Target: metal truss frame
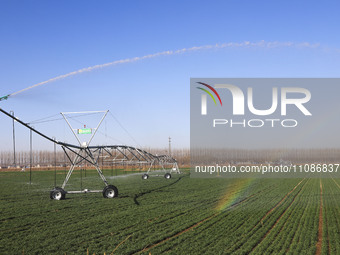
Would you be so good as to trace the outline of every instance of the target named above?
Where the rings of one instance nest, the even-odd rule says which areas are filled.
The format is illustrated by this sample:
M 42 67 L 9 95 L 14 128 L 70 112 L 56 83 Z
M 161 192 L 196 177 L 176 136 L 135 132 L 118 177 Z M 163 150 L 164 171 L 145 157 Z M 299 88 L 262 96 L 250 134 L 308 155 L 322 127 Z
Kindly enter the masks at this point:
M 80 141 L 76 134 L 64 115 L 67 113 L 62 114 L 80 144 L 76 145 L 61 142 L 47 136 L 21 120 L 0 108 L 0 112 L 1 112 L 42 137 L 58 145 L 60 145 L 71 164 L 70 168 L 66 176 L 61 188 L 56 187 L 51 192 L 60 192 L 60 199 L 59 195 L 54 199 L 58 200 L 64 198 L 66 193 L 78 193 L 99 192 L 103 192 L 104 197 L 115 197 L 116 195 L 110 195 L 110 188 L 118 194 L 118 189 L 112 185 L 109 185 L 99 165 L 99 161 L 101 157 L 103 163 L 104 162 L 113 164 L 136 165 L 150 165 L 146 173 L 146 174 L 150 173 L 153 166 L 158 165 L 162 167 L 162 170 L 166 172 L 165 166 L 172 165 L 170 172 L 180 173 L 180 171 L 176 159 L 168 155 L 155 155 L 136 147 L 121 145 L 89 146 L 95 134 L 93 134 L 89 141 L 85 144 Z M 81 191 L 66 191 L 64 190 L 76 166 L 84 162 L 86 162 L 93 166 L 97 171 L 105 186 L 104 190 L 91 190 L 85 189 Z M 105 113 L 95 131 L 96 132 L 104 119 L 108 111 L 101 111 Z

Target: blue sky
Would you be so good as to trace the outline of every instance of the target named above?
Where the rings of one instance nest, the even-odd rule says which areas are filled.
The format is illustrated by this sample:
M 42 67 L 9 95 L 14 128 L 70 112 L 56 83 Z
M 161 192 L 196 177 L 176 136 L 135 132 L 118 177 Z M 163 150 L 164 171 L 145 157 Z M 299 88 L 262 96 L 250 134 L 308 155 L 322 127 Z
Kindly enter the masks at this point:
M 120 143 L 145 147 L 167 147 L 167 138 L 171 135 L 174 148 L 189 148 L 189 99 L 190 77 L 339 77 L 340 64 L 339 1 L 56 1 L 0 1 L 0 69 L 0 94 L 5 95 L 60 75 L 84 68 L 120 60 L 143 56 L 169 50 L 188 49 L 195 46 L 213 45 L 234 42 L 236 46 L 189 51 L 179 54 L 155 57 L 134 62 L 110 66 L 70 77 L 27 91 L 0 103 L 3 109 L 15 111 L 16 115 L 26 122 L 57 114 L 62 111 L 110 110 L 134 139 L 130 138 L 112 118 L 105 123 L 106 134 L 115 139 L 108 141 L 99 136 L 96 143 Z M 36 125 L 36 128 L 59 139 L 74 142 L 61 121 Z M 11 121 L 1 114 L 0 150 L 11 149 Z M 20 150 L 28 149 L 28 131 L 17 125 L 17 145 Z M 36 137 L 35 149 L 54 148 L 48 143 Z M 244 42 L 254 43 L 247 46 Z

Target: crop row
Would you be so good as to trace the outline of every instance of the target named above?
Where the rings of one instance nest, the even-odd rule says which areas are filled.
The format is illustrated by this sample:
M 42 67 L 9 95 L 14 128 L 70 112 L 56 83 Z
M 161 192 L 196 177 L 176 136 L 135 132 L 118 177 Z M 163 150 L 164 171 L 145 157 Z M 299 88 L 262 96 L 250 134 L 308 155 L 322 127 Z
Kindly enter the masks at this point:
M 27 173 L 0 173 L 0 222 L 0 249 L 5 254 L 86 254 L 88 249 L 90 254 L 110 253 L 115 249 L 115 254 L 161 254 L 167 252 L 171 254 L 266 254 L 290 254 L 315 253 L 318 236 L 320 207 L 322 212 L 322 254 L 337 254 L 340 250 L 339 236 L 340 188 L 336 179 L 325 179 L 321 180 L 323 188 L 322 197 L 320 191 L 320 179 L 258 179 L 250 182 L 234 179 L 193 179 L 186 175 L 176 175 L 170 180 L 154 177 L 143 181 L 139 175 L 122 178 L 107 179 L 119 188 L 119 197 L 115 199 L 103 199 L 101 194 L 67 195 L 67 199 L 62 201 L 53 201 L 48 198 L 48 191 L 55 180 L 52 172 L 36 172 L 33 184 L 27 186 Z M 81 181 L 78 171 L 70 182 L 69 188 L 79 188 L 80 181 L 85 185 L 101 186 L 95 171 L 88 171 Z
M 339 217 L 340 213 L 340 200 L 339 202 L 340 193 L 339 180 L 329 179 L 326 185 L 325 180 L 322 180 L 323 186 L 323 220 L 324 224 L 323 233 L 322 254 L 340 254 L 340 240 L 339 236 L 340 230 L 340 221 Z
M 228 251 L 225 249 L 236 249 L 242 245 L 249 235 L 253 232 L 255 233 L 254 228 L 261 218 L 271 207 L 267 205 L 274 206 L 278 201 L 277 196 L 275 196 L 276 191 L 279 195 L 282 191 L 282 187 L 278 181 L 276 186 L 271 185 L 273 181 L 265 180 L 261 180 L 260 182 L 255 184 L 252 190 L 254 196 L 239 206 L 229 210 L 228 209 L 219 213 L 214 217 L 200 225 L 192 231 L 187 232 L 181 236 L 170 242 L 169 242 L 154 250 L 156 253 L 160 253 L 168 249 L 182 249 L 183 243 L 191 243 L 190 247 L 186 247 L 190 253 L 199 253 L 212 251 L 219 251 L 225 254 L 232 251 Z

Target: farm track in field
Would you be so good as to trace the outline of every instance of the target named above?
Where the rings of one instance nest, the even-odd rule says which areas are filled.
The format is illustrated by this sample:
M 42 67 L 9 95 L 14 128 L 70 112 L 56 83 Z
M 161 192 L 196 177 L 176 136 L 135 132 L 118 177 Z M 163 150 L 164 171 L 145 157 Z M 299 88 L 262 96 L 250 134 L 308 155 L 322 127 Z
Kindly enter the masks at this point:
M 328 228 L 327 211 L 327 207 L 323 205 L 323 204 L 322 202 L 324 214 L 325 223 L 326 229 L 325 227 L 324 233 L 325 233 L 327 238 L 326 239 L 327 248 L 328 254 L 331 254 L 331 247 L 329 233 Z M 322 253 L 322 250 L 321 251 Z
M 281 200 L 272 208 L 266 213 L 260 221 L 261 225 L 262 223 L 265 219 L 266 219 L 269 214 L 270 214 L 280 206 L 294 190 L 306 179 L 304 179 L 302 180 L 290 191 L 281 199 L 283 200 Z M 258 226 L 257 224 L 254 228 Z
M 318 233 L 318 241 L 316 245 L 316 255 L 320 255 L 322 250 L 323 232 L 323 205 L 322 188 L 322 183 L 320 178 L 320 205 L 319 216 Z
M 251 253 L 261 244 L 277 225 L 281 219 L 291 207 L 295 201 L 296 197 L 300 194 L 306 184 L 307 184 L 308 180 L 307 180 L 303 185 L 299 191 L 295 194 L 292 200 L 275 222 L 265 234 L 259 242 L 252 248 Z M 282 204 L 287 197 L 301 184 L 303 180 L 302 180 L 289 192 L 286 195 L 279 203 L 266 214 L 264 218 L 261 219 L 261 222 L 272 212 L 281 204 Z M 288 222 L 285 222 L 281 228 L 282 230 L 287 223 Z
M 340 188 L 340 185 L 335 181 L 333 177 L 332 178 L 332 179 L 336 185 Z

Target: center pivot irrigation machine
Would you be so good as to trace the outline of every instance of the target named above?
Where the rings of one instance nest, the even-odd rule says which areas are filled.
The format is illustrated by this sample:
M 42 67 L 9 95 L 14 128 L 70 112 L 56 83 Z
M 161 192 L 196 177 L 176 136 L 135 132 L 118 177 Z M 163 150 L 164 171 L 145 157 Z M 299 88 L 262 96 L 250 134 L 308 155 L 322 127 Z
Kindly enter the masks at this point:
M 129 146 L 119 145 L 90 146 L 90 144 L 101 124 L 109 111 L 99 111 L 95 113 L 103 113 L 103 116 L 96 128 L 73 129 L 67 117 L 69 114 L 82 113 L 90 113 L 88 112 L 81 112 L 61 113 L 77 140 L 79 145 L 68 144 L 68 143 L 57 141 L 38 131 L 28 124 L 0 108 L 0 111 L 9 117 L 46 139 L 58 145 L 60 145 L 71 164 L 69 170 L 61 187 L 54 187 L 50 192 L 50 198 L 57 200 L 65 199 L 66 194 L 87 193 L 98 193 L 102 192 L 104 198 L 113 198 L 118 196 L 118 191 L 117 187 L 108 183 L 102 171 L 99 166 L 99 160 L 101 156 L 102 162 L 109 162 L 112 164 L 137 165 L 142 166 L 149 166 L 147 172 L 142 175 L 142 179 L 149 179 L 149 174 L 153 166 L 159 165 L 165 173 L 164 177 L 170 180 L 172 172 L 180 173 L 177 162 L 174 158 L 168 155 L 154 155 L 141 149 Z M 96 169 L 105 186 L 103 190 L 92 190 L 86 189 L 74 191 L 66 191 L 65 188 L 76 166 L 86 162 L 88 163 Z M 78 134 L 91 134 L 91 138 L 86 142 L 82 142 L 79 138 Z M 169 172 L 163 167 L 171 165 L 171 169 Z

